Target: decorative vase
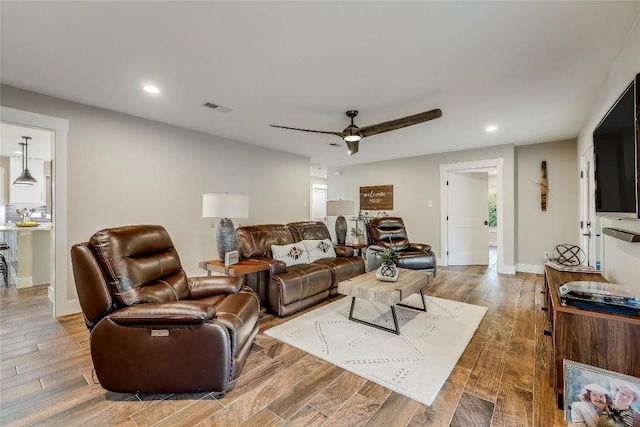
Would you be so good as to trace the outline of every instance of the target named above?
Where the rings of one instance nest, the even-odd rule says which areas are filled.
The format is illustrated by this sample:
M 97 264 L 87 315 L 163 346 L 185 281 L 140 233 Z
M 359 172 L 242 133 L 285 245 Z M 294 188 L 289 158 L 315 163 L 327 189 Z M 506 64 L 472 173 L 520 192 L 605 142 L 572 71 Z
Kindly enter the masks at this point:
M 386 277 L 391 277 L 395 276 L 396 271 L 396 267 L 395 264 L 382 264 L 380 268 L 380 274 Z
M 397 282 L 399 275 L 399 271 L 395 264 L 386 264 L 382 263 L 376 272 L 376 279 L 387 282 Z
M 225 253 L 236 250 L 236 241 L 235 228 L 233 223 L 231 219 L 227 218 L 221 218 L 220 222 L 216 231 L 216 244 L 218 252 L 218 256 L 220 261 L 225 261 Z
M 338 244 L 343 245 L 346 243 L 347 225 L 346 218 L 345 220 L 344 216 L 341 215 L 337 217 L 335 225 L 336 235 L 337 240 Z

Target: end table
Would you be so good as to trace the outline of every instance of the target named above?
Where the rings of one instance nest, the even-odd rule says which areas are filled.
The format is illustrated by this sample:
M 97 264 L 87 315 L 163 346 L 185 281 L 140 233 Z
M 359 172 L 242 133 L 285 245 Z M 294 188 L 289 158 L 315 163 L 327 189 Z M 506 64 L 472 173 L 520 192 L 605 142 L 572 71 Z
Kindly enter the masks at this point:
M 210 276 L 212 271 L 229 275 L 233 277 L 245 277 L 245 284 L 253 289 L 258 294 L 261 306 L 266 308 L 266 275 L 269 268 L 269 264 L 256 260 L 246 259 L 242 259 L 237 263 L 226 267 L 224 261 L 216 260 L 203 261 L 199 263 L 199 267 L 207 271 L 207 275 Z

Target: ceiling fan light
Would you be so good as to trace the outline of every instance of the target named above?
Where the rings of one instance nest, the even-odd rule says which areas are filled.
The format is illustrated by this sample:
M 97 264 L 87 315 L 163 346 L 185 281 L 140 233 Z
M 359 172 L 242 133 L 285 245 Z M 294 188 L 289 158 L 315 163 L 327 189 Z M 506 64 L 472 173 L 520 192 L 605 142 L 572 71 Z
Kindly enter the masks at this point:
M 359 146 L 359 139 L 355 141 L 349 141 L 345 139 L 346 142 L 349 150 L 349 154 L 352 155 L 356 154 L 358 152 Z
M 360 135 L 356 134 L 351 134 L 353 135 L 348 135 L 343 138 L 345 142 L 349 143 L 350 142 L 357 142 L 361 140 L 362 138 Z

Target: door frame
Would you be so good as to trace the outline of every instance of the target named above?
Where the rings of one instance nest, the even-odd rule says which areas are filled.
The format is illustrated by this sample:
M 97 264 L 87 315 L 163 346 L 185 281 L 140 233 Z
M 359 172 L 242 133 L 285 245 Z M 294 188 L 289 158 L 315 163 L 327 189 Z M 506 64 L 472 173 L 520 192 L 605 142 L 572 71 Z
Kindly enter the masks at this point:
M 497 172 L 496 178 L 497 196 L 497 219 L 498 223 L 497 230 L 497 265 L 498 273 L 511 273 L 505 268 L 504 259 L 504 223 L 503 170 L 504 158 L 496 158 L 482 160 L 463 162 L 444 164 L 440 164 L 440 182 L 441 204 L 441 256 L 439 264 L 444 266 L 448 266 L 448 223 L 447 219 L 448 203 L 448 186 L 447 184 L 449 172 L 477 172 L 481 169 L 495 168 Z
M 580 158 L 580 172 L 581 170 L 580 188 L 581 206 L 580 219 L 582 227 L 580 229 L 580 243 L 582 248 L 585 253 L 585 264 L 596 267 L 598 259 L 598 246 L 596 241 L 598 234 L 598 222 L 595 213 L 595 201 L 594 197 L 595 193 L 594 168 L 595 160 L 594 155 L 593 146 L 589 145 L 583 152 Z
M 80 308 L 77 298 L 72 300 L 68 299 L 69 280 L 70 260 L 68 253 L 67 237 L 68 233 L 67 208 L 67 135 L 69 128 L 69 121 L 65 119 L 49 116 L 2 106 L 0 110 L 2 121 L 21 126 L 43 129 L 53 131 L 54 135 L 52 183 L 52 211 L 53 231 L 51 235 L 51 255 L 50 282 L 47 295 L 53 304 L 53 315 L 57 317 L 79 312 Z

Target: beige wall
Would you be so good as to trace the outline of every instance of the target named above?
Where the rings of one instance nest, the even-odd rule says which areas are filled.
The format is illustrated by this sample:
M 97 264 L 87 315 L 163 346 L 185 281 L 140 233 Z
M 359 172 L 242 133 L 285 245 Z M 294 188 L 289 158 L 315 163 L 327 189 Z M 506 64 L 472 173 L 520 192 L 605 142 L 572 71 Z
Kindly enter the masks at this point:
M 403 217 L 411 241 L 431 244 L 437 257 L 441 259 L 440 242 L 440 165 L 500 158 L 504 159 L 503 174 L 504 198 L 504 223 L 505 247 L 500 249 L 504 252 L 504 264 L 515 269 L 514 224 L 515 213 L 514 192 L 514 145 L 504 145 L 487 148 L 437 154 L 358 165 L 330 168 L 328 174 L 328 194 L 330 200 L 356 200 L 356 214 L 359 207 L 359 187 L 377 185 L 394 185 L 394 210 L 387 213 Z M 329 229 L 334 230 L 335 217 L 329 217 Z M 335 171 L 340 171 L 341 175 L 334 175 Z
M 579 245 L 579 227 L 578 182 L 575 177 L 579 174 L 578 163 L 575 155 L 577 144 L 576 140 L 561 141 L 516 147 L 517 171 L 516 248 L 517 270 L 542 273 L 543 255 L 545 251 L 552 253 L 555 246 L 564 243 Z M 541 163 L 544 159 L 547 163 L 548 188 L 547 211 L 541 211 L 540 192 Z
M 578 147 L 576 155 L 578 159 L 583 153 L 591 151 L 593 143 L 592 134 L 597 125 L 622 92 L 640 71 L 640 20 L 637 20 L 627 39 L 625 46 L 616 59 L 608 76 L 603 76 L 603 85 L 598 98 L 591 108 L 588 116 L 578 138 Z M 611 282 L 631 285 L 640 293 L 640 243 L 630 243 L 615 239 L 608 236 L 603 236 L 603 260 L 605 277 Z M 625 229 L 640 234 L 640 220 L 618 220 L 602 219 L 602 226 Z M 593 193 L 593 184 L 589 190 Z
M 68 245 L 86 240 L 96 231 L 105 227 L 141 223 L 158 223 L 167 228 L 180 254 L 183 266 L 190 275 L 202 274 L 198 267 L 198 261 L 215 258 L 216 252 L 213 225 L 219 219 L 202 219 L 202 193 L 225 192 L 247 194 L 250 199 L 250 215 L 248 219 L 234 220 L 235 225 L 270 222 L 275 223 L 309 219 L 309 158 L 265 148 L 88 106 L 70 102 L 2 85 L 2 106 L 69 119 L 68 147 Z M 68 286 L 69 299 L 75 296 L 75 289 L 70 275 Z

